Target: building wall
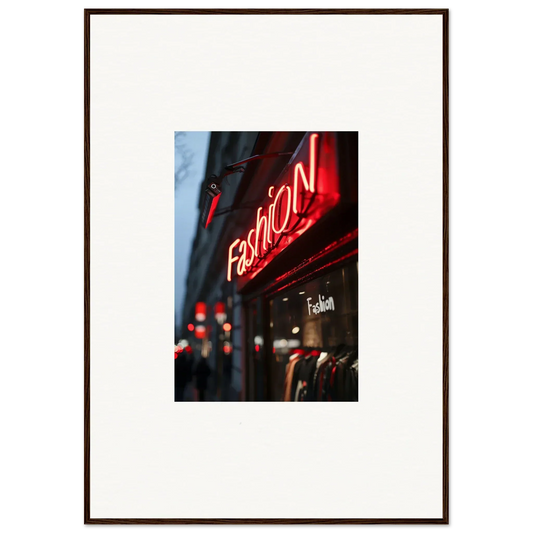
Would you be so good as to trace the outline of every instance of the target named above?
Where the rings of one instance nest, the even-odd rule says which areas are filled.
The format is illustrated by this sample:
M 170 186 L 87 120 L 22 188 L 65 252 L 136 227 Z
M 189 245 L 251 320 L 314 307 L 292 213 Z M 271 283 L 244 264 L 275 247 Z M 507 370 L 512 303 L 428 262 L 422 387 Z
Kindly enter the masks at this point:
M 209 399 L 230 400 L 239 400 L 242 389 L 242 373 L 241 310 L 240 297 L 236 292 L 235 284 L 226 282 L 226 254 L 220 251 L 226 249 L 234 228 L 228 228 L 230 215 L 215 216 L 207 229 L 198 224 L 189 261 L 189 270 L 186 283 L 186 294 L 183 305 L 181 333 L 182 338 L 188 338 L 195 351 L 196 358 L 200 356 L 201 344 L 187 329 L 187 324 L 191 323 L 196 324 L 194 317 L 195 304 L 199 301 L 206 302 L 211 311 L 206 321 L 206 326 L 212 328 L 210 332 L 211 349 L 208 361 L 212 370 Z M 205 175 L 201 188 L 203 193 L 207 181 L 212 174 L 220 175 L 225 166 L 250 156 L 257 137 L 257 132 L 212 132 L 211 137 Z M 227 177 L 222 186 L 223 192 L 216 211 L 231 206 L 242 175 L 234 174 Z M 229 338 L 215 321 L 212 309 L 217 300 L 226 303 L 228 319 L 233 326 Z M 232 353 L 224 356 L 221 348 L 223 334 L 226 342 L 232 341 Z M 197 209 L 199 218 L 203 195 L 201 194 Z

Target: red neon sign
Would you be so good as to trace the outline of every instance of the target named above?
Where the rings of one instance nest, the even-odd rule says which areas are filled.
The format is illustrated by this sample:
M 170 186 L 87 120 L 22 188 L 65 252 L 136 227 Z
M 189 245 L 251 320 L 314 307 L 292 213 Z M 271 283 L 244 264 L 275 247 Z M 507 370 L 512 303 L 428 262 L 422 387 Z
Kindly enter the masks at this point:
M 247 233 L 234 240 L 229 246 L 227 265 L 227 280 L 231 281 L 236 276 L 246 276 L 252 278 L 261 270 L 279 253 L 289 245 L 339 202 L 340 198 L 334 133 L 312 133 L 306 135 L 292 159 L 278 180 L 278 184 L 269 187 L 268 192 L 267 204 L 258 208 L 255 214 L 255 224 Z

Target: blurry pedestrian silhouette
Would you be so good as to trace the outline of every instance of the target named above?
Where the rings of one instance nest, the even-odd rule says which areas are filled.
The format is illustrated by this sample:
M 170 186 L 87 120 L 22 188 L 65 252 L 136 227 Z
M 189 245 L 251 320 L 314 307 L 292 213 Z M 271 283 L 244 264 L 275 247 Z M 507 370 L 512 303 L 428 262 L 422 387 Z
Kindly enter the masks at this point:
M 174 372 L 175 400 L 173 401 L 184 401 L 184 394 L 186 385 L 189 379 L 190 368 L 187 359 L 187 353 L 179 346 L 175 347 Z
M 197 365 L 194 373 L 196 378 L 196 388 L 198 392 L 198 401 L 205 401 L 205 393 L 207 386 L 208 378 L 211 372 L 211 370 L 207 362 L 206 358 L 202 357 L 201 358 Z

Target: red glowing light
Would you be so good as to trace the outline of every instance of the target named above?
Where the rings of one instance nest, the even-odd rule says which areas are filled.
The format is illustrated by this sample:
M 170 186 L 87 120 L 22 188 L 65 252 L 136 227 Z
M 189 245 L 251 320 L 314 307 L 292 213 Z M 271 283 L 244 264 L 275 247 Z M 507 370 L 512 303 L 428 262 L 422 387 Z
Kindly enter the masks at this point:
M 340 200 L 339 177 L 336 156 L 336 139 L 335 134 L 329 132 L 321 134 L 311 133 L 305 137 L 295 155 L 295 159 L 280 176 L 277 184 L 268 188 L 268 204 L 257 207 L 254 226 L 231 244 L 228 251 L 227 280 L 231 281 L 235 276 L 252 278 L 286 247 L 305 232 L 325 214 L 336 206 Z
M 225 345 L 224 344 L 223 349 L 224 354 L 230 354 L 232 351 L 232 347 L 229 345 Z
M 325 256 L 334 250 L 339 249 L 350 241 L 358 237 L 358 229 L 349 232 L 341 238 L 335 241 L 319 252 L 308 259 L 309 263 L 312 263 Z M 347 259 L 352 256 L 358 254 L 358 249 L 343 256 L 337 260 L 329 263 L 324 267 L 320 267 L 315 273 Z M 278 287 L 275 292 L 276 294 L 286 290 L 299 282 L 298 279 L 287 284 Z M 290 276 L 290 273 L 284 273 L 284 274 L 276 278 L 275 282 L 278 283 Z
M 246 261 L 247 249 L 247 241 L 243 240 L 240 245 L 239 248 L 239 252 L 242 254 L 238 261 L 237 270 L 237 274 L 239 275 L 243 275 L 246 269 L 245 265 Z
M 263 229 L 262 244 L 263 250 L 267 251 L 268 227 L 268 220 L 265 215 L 261 215 L 262 207 L 257 208 L 256 223 L 256 227 L 255 252 L 255 256 L 259 258 L 259 239 L 261 231 Z
M 190 346 L 186 346 L 185 349 L 185 351 L 189 354 L 190 354 L 194 351 L 193 350 Z
M 225 304 L 222 302 L 216 302 L 214 308 L 214 315 L 216 320 L 218 324 L 222 324 L 224 323 L 226 319 Z
M 293 193 L 293 211 L 296 215 L 298 212 L 297 206 L 298 190 L 298 174 L 301 178 L 306 191 L 315 192 L 316 173 L 316 157 L 318 138 L 318 134 L 312 134 L 310 137 L 310 164 L 309 181 L 305 173 L 303 163 L 299 163 L 295 166 L 294 170 Z
M 237 239 L 230 245 L 228 255 L 228 261 L 227 282 L 231 281 L 232 277 L 232 263 L 236 261 L 238 261 L 239 257 L 233 257 L 233 248 L 239 244 L 240 240 L 241 239 Z
M 255 257 L 255 249 L 253 245 L 252 246 L 251 238 L 252 234 L 256 232 L 255 228 L 252 228 L 249 232 L 247 238 L 247 240 L 248 246 L 251 252 L 250 255 L 250 260 L 246 260 L 245 266 L 247 267 L 247 268 L 251 266 L 254 261 Z
M 260 351 L 260 346 L 256 344 L 255 347 L 255 351 L 258 352 Z
M 197 325 L 195 329 L 195 337 L 200 339 L 205 338 L 206 334 L 206 330 L 205 326 L 201 325 Z
M 291 190 L 289 186 L 283 185 L 278 192 L 274 201 L 273 207 L 273 211 L 275 212 L 277 203 L 281 195 L 285 191 L 287 191 L 288 195 L 287 199 L 285 219 L 280 229 L 276 229 L 274 225 L 274 219 L 272 219 L 271 225 L 272 231 L 277 234 L 282 233 L 285 229 L 287 225 L 289 219 L 290 213 L 290 208 Z
M 188 324 L 187 328 L 190 332 L 194 331 L 195 327 L 191 322 L 190 324 Z
M 195 308 L 195 319 L 200 322 L 205 321 L 207 314 L 207 307 L 205 302 L 197 302 Z
M 271 204 L 268 209 L 268 224 L 267 229 L 268 227 L 267 236 L 267 242 L 272 245 L 272 226 L 274 218 L 274 204 Z
M 224 323 L 222 327 L 222 329 L 226 332 L 227 332 L 231 331 L 232 327 L 230 323 Z

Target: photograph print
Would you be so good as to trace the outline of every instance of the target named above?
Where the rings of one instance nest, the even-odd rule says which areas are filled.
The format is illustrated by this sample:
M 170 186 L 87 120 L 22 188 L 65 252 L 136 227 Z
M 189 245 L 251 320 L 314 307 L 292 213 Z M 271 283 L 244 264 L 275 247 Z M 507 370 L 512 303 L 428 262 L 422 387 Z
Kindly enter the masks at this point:
M 358 300 L 358 132 L 205 132 L 174 132 L 175 164 L 175 280 L 174 401 L 232 401 L 359 402 Z

